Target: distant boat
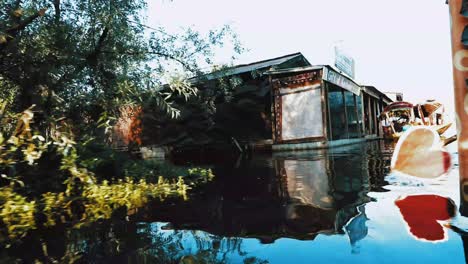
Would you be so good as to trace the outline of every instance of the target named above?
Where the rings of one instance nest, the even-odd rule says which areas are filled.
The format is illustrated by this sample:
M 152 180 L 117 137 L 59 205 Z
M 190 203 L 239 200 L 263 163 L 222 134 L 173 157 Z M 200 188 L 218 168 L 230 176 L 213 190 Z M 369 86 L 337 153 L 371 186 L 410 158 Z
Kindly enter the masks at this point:
M 413 126 L 425 126 L 435 130 L 440 136 L 453 124 L 444 122 L 444 106 L 440 103 L 434 100 L 427 100 L 426 102 L 414 105 L 411 103 L 403 101 L 394 102 L 386 107 L 379 117 L 383 130 L 383 134 L 385 139 L 397 140 L 401 135 L 404 132 Z

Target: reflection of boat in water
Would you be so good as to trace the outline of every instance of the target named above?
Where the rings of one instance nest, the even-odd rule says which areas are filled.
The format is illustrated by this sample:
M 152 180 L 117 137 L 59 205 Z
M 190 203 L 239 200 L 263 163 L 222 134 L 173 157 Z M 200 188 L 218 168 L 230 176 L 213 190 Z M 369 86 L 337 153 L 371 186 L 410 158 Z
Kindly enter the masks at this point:
M 400 101 L 392 103 L 386 107 L 379 117 L 383 130 L 384 138 L 389 139 L 398 139 L 401 135 L 404 132 L 413 126 L 425 126 L 437 131 L 441 136 L 451 125 L 451 123 L 446 123 L 444 117 L 444 108 L 442 104 L 434 100 L 427 100 L 425 103 L 414 105 L 408 102 Z

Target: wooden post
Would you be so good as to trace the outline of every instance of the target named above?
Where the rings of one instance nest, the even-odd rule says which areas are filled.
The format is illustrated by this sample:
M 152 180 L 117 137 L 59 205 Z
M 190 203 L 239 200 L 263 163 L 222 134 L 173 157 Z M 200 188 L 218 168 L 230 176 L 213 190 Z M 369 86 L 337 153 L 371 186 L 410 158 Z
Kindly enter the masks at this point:
M 328 127 L 327 111 L 329 102 L 328 101 L 328 95 L 326 89 L 326 87 L 322 84 L 325 82 L 321 81 L 321 88 L 320 86 L 321 92 L 321 99 L 322 119 L 322 128 L 324 137 L 326 141 L 329 141 L 331 136 L 328 135 L 328 131 L 327 127 Z
M 424 114 L 423 112 L 420 104 L 417 105 L 418 115 L 419 115 L 423 125 L 428 125 L 425 119 Z
M 365 95 L 364 91 L 362 91 L 361 94 L 360 98 L 361 102 L 361 106 L 362 120 L 362 130 L 364 134 L 364 136 L 367 135 L 365 117 L 366 113 L 365 112 L 365 99 L 364 101 Z
M 379 132 L 378 129 L 379 131 L 378 114 L 378 104 L 376 99 L 374 97 L 374 105 L 373 103 L 374 107 L 374 115 L 373 113 L 374 119 L 374 127 L 375 135 L 379 136 Z
M 344 89 L 340 88 L 341 90 L 342 96 L 342 100 L 344 107 L 345 120 L 345 124 L 346 138 L 349 139 L 349 132 L 348 119 L 347 108 L 345 94 Z
M 272 135 L 272 139 L 273 145 L 276 141 L 276 119 L 275 102 L 276 104 L 275 97 L 275 93 L 271 75 L 269 75 L 268 79 L 270 90 L 270 99 L 271 107 L 270 105 L 271 113 L 271 119 Z
M 361 126 L 359 113 L 357 101 L 357 96 L 354 94 L 353 93 L 354 101 L 356 117 L 356 120 L 357 124 L 356 124 L 358 131 L 359 138 L 363 137 L 362 136 Z
M 367 96 L 368 114 L 368 120 L 369 124 L 368 128 L 369 130 L 369 134 L 373 134 L 374 130 L 374 126 L 373 124 L 374 120 L 372 116 L 373 116 L 373 111 L 371 101 L 371 96 L 369 95 Z
M 396 132 L 395 128 L 394 127 L 393 122 L 390 122 L 391 130 L 392 128 L 392 133 L 395 134 Z M 387 120 L 390 120 L 390 118 L 388 114 L 389 113 L 385 113 Z
M 448 0 L 451 20 L 451 34 L 452 52 L 453 72 L 454 84 L 455 106 L 457 123 L 458 141 L 459 164 L 461 201 L 460 213 L 464 216 L 468 216 L 468 97 L 467 93 L 468 89 L 468 44 L 466 47 L 463 42 L 467 42 L 464 35 L 464 30 L 468 30 L 468 0 Z
M 379 131 L 379 136 L 383 136 L 384 135 L 383 132 L 383 128 L 382 123 L 380 117 L 383 111 L 383 100 L 380 95 L 380 97 L 378 103 L 378 111 L 379 109 L 378 114 L 378 119 L 377 117 L 378 121 Z
M 326 97 L 327 115 L 327 122 L 329 131 L 328 134 L 327 141 L 334 140 L 333 135 L 332 124 L 330 108 L 329 93 L 329 85 L 327 84 L 322 80 L 322 86 L 325 90 Z

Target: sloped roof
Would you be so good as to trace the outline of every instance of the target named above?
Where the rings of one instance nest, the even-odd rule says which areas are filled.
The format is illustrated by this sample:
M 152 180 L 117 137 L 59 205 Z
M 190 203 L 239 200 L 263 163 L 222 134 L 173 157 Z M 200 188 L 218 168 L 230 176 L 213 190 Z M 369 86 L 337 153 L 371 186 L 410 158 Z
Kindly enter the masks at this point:
M 277 75 L 284 74 L 295 73 L 311 71 L 321 69 L 325 66 L 321 65 L 317 65 L 315 66 L 311 66 L 299 67 L 280 69 L 276 69 L 267 71 L 265 74 L 272 75 Z
M 266 60 L 259 61 L 248 64 L 237 65 L 233 67 L 211 73 L 206 74 L 202 76 L 196 77 L 193 79 L 194 81 L 202 79 L 210 80 L 228 76 L 240 74 L 253 71 L 272 67 L 277 66 L 296 58 L 302 57 L 306 64 L 310 65 L 310 64 L 300 51 L 296 53 L 290 54 Z
M 310 65 L 310 66 L 279 69 L 275 69 L 267 71 L 265 74 L 274 75 L 303 72 L 316 70 L 325 68 L 325 67 L 331 70 L 332 70 L 346 78 L 355 84 L 359 86 L 361 86 L 361 85 L 357 83 L 354 79 L 346 75 L 339 71 L 334 67 L 330 65 Z
M 363 85 L 362 87 L 364 88 L 365 92 L 371 95 L 375 94 L 378 98 L 382 98 L 383 99 L 385 103 L 390 104 L 394 101 L 390 98 L 384 93 L 378 90 L 376 87 L 368 85 Z

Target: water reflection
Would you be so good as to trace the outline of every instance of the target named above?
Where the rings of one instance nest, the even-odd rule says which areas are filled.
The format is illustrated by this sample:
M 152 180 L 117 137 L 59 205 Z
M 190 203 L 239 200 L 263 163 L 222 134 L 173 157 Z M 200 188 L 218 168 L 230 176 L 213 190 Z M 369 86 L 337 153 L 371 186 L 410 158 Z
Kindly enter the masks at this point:
M 24 240 L 10 248 L 3 250 L 0 255 L 0 263 L 165 263 L 225 263 L 235 259 L 240 262 L 256 264 L 265 263 L 260 259 L 249 255 L 241 249 L 242 240 L 238 238 L 225 238 L 198 231 L 187 231 L 167 230 L 167 225 L 160 223 L 139 223 L 132 221 L 128 222 L 105 222 L 77 230 L 47 230 L 29 235 Z
M 233 163 L 225 162 L 217 163 L 213 169 L 218 178 L 199 197 L 194 197 L 187 206 L 179 206 L 155 205 L 154 214 L 147 215 L 146 221 L 163 221 L 172 223 L 174 229 L 190 229 L 203 230 L 220 236 L 235 237 L 249 237 L 258 239 L 265 244 L 272 243 L 279 238 L 292 238 L 302 240 L 312 240 L 319 234 L 348 234 L 351 244 L 355 245 L 367 232 L 365 222 L 366 217 L 363 205 L 373 200 L 366 194 L 370 191 L 386 191 L 381 186 L 384 176 L 388 171 L 390 160 L 390 152 L 383 152 L 384 147 L 380 141 L 372 144 L 351 145 L 338 149 L 288 153 L 276 153 L 272 156 L 256 156 Z M 165 212 L 162 218 L 160 212 Z
M 382 187 L 374 188 L 377 182 L 384 183 L 383 178 L 388 172 L 389 159 L 386 153 L 382 153 L 383 143 L 373 143 L 375 144 L 353 145 L 347 146 L 337 149 L 308 152 L 274 155 L 279 167 L 284 167 L 282 176 L 286 176 L 291 208 L 306 206 L 313 208 L 318 208 L 332 212 L 333 217 L 329 220 L 333 227 L 327 233 L 343 234 L 345 231 L 349 238 L 350 242 L 357 253 L 356 243 L 367 235 L 367 227 L 365 223 L 367 219 L 364 204 L 372 200 L 366 195 L 370 190 L 385 191 Z M 302 222 L 310 222 L 310 217 L 303 217 Z
M 18 259 L 25 263 L 30 263 L 37 259 L 44 263 L 57 262 L 70 263 L 74 258 L 80 263 L 311 263 L 366 262 L 397 263 L 410 262 L 439 263 L 447 260 L 445 256 L 451 256 L 451 263 L 464 262 L 463 244 L 458 235 L 441 243 L 422 243 L 406 233 L 405 224 L 420 226 L 419 222 L 410 220 L 415 211 L 404 204 L 394 202 L 406 189 L 396 190 L 383 179 L 388 174 L 392 150 L 381 142 L 376 141 L 366 144 L 351 145 L 337 149 L 290 153 L 276 153 L 272 156 L 258 155 L 233 159 L 216 156 L 214 161 L 202 156 L 190 161 L 195 165 L 210 165 L 216 176 L 215 180 L 202 188 L 187 202 L 176 200 L 167 200 L 163 203 L 156 202 L 143 209 L 128 222 L 105 221 L 79 230 L 60 228 L 48 230 L 38 230 L 9 248 L 0 251 L 0 262 L 10 263 Z M 436 249 L 439 254 L 426 254 Z M 450 230 L 446 230 L 449 236 L 455 234 Z M 189 160 L 184 156 L 184 164 Z
M 365 206 L 361 205 L 362 206 L 357 207 L 358 213 L 359 211 L 358 215 L 354 217 L 346 224 L 345 228 L 347 235 L 348 233 L 349 238 L 352 248 L 352 253 L 357 254 L 360 252 L 360 247 L 358 242 L 366 237 L 368 233 L 368 228 L 366 224 L 366 223 L 369 219 L 367 217 L 365 213 Z
M 443 225 L 444 221 L 446 222 L 455 215 L 456 207 L 455 203 L 451 199 L 435 195 L 414 195 L 398 199 L 395 203 L 398 207 L 404 219 L 408 226 L 409 232 L 416 238 L 424 241 L 437 242 L 447 240 L 447 231 Z

